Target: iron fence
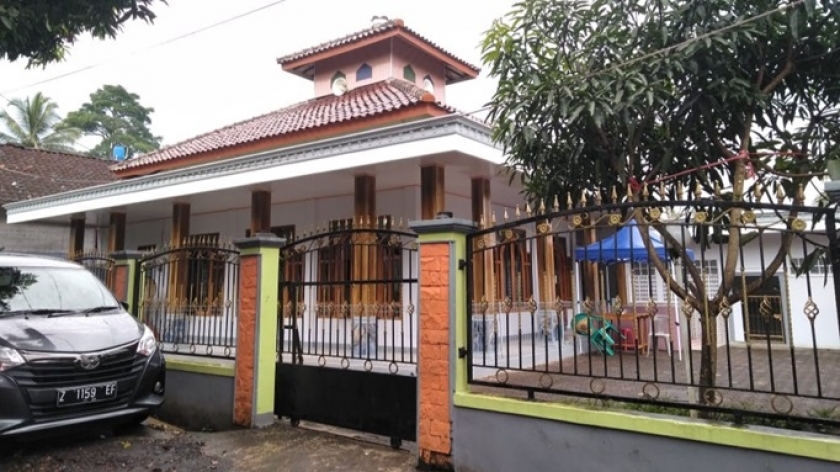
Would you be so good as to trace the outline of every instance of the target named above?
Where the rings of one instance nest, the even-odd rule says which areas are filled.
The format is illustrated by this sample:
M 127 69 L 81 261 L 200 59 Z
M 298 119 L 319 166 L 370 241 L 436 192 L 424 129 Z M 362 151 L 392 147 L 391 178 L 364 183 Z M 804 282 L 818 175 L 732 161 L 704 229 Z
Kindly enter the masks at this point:
M 114 289 L 113 283 L 114 269 L 116 261 L 104 253 L 96 252 L 83 252 L 74 255 L 71 259 L 84 267 L 91 272 L 111 290 Z
M 417 324 L 416 315 L 417 283 L 417 237 L 403 228 L 396 229 L 389 219 L 380 219 L 375 223 L 362 224 L 348 220 L 334 222 L 325 229 L 289 242 L 281 251 L 278 305 L 279 330 L 277 344 L 278 360 L 303 363 L 308 356 L 314 365 L 370 370 L 381 369 L 396 374 L 402 366 L 416 363 Z
M 238 250 L 229 245 L 220 243 L 217 238 L 191 238 L 177 246 L 167 247 L 142 257 L 137 266 L 140 285 L 140 318 L 155 331 L 161 347 L 166 352 L 213 357 L 235 357 L 237 329 L 239 277 L 240 258 Z
M 840 424 L 840 336 L 837 305 L 839 264 L 834 209 L 802 206 L 801 195 L 786 205 L 783 194 L 777 203 L 768 203 L 761 197 L 738 203 L 717 198 L 691 200 L 606 203 L 592 198 L 548 211 L 540 210 L 497 224 L 494 218 L 468 237 L 468 379 L 474 386 L 500 392 L 523 391 L 531 398 L 571 401 L 615 401 L 632 408 L 673 411 L 683 415 L 697 410 L 703 416 L 741 421 L 748 417 L 836 425 Z

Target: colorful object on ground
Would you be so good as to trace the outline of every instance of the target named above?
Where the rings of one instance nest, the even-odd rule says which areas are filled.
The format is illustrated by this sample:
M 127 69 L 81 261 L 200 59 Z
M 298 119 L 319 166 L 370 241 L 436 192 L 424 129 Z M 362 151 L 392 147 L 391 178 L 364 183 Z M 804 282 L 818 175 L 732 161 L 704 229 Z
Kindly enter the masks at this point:
M 615 354 L 613 347 L 616 343 L 612 336 L 617 335 L 622 338 L 624 337 L 611 322 L 600 317 L 589 315 L 585 313 L 577 313 L 573 320 L 573 327 L 575 334 L 582 336 L 588 336 L 590 345 L 594 347 L 599 353 L 611 356 Z

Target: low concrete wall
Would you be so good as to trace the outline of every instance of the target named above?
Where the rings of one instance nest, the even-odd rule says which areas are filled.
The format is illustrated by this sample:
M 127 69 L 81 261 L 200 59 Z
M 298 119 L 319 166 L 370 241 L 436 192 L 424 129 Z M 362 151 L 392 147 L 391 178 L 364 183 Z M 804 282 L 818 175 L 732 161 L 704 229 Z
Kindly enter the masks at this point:
M 233 429 L 234 381 L 232 366 L 175 360 L 167 358 L 166 389 L 166 400 L 164 405 L 159 411 L 157 416 L 163 420 L 188 430 L 199 431 L 216 431 Z
M 798 471 L 819 472 L 838 471 L 838 464 L 818 460 L 678 439 L 487 411 L 455 407 L 453 420 L 454 462 L 456 472 L 535 471 L 545 470 L 646 472 L 669 471 L 691 472 Z

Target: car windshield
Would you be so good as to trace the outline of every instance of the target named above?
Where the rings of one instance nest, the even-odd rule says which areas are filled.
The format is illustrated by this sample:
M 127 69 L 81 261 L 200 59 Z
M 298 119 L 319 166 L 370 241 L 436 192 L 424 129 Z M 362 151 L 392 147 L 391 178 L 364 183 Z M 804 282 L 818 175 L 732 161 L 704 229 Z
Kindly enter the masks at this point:
M 72 268 L 38 267 L 0 267 L 0 314 L 14 312 L 69 312 L 93 310 L 102 307 L 117 307 L 118 303 L 99 280 L 90 271 Z

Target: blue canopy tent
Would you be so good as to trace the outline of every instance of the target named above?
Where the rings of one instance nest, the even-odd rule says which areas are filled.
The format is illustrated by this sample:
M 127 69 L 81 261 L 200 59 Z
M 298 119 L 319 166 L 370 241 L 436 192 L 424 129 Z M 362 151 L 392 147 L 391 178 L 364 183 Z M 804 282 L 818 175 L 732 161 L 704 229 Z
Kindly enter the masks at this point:
M 644 242 L 639 228 L 635 220 L 632 220 L 614 234 L 589 245 L 575 248 L 575 259 L 579 262 L 595 262 L 605 265 L 633 262 L 650 262 L 651 256 Z M 662 261 L 671 262 L 672 255 L 663 242 L 662 237 L 657 231 L 648 229 L 648 238 L 653 250 Z M 605 351 L 611 353 L 611 337 L 605 336 L 602 345 L 595 344 L 599 351 Z M 694 251 L 687 248 L 685 250 L 687 258 L 693 261 L 695 260 Z M 678 332 L 677 340 L 678 348 L 681 350 L 681 340 Z M 668 301 L 670 313 L 671 296 L 669 294 Z M 580 317 L 587 317 L 582 312 Z M 607 323 L 608 329 L 613 327 Z M 609 293 L 609 286 L 606 291 Z
M 632 220 L 613 235 L 586 246 L 575 248 L 575 256 L 578 261 L 598 262 L 604 264 L 610 264 L 628 262 L 648 262 L 650 255 L 645 245 L 636 221 Z M 653 249 L 661 260 L 669 261 L 671 256 L 665 246 L 660 235 L 655 231 L 648 231 L 649 239 Z M 694 253 L 691 249 L 686 249 L 687 257 L 693 261 L 695 260 Z

